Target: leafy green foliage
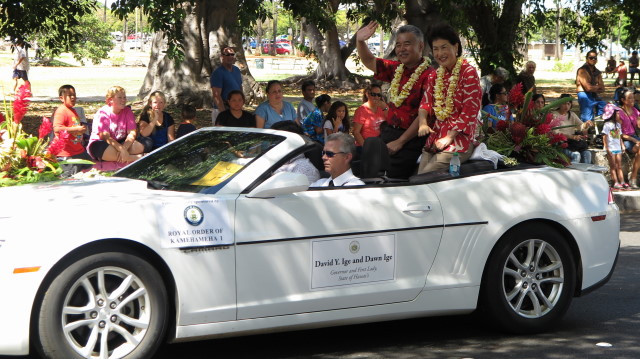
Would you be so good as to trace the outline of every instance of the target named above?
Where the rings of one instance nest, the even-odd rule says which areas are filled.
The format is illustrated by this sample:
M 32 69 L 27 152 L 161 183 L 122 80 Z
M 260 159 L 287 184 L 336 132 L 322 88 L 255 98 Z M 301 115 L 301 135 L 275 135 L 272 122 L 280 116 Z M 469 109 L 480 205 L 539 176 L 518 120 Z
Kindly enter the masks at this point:
M 551 71 L 558 72 L 569 72 L 573 70 L 574 66 L 574 65 L 573 61 L 562 62 L 560 61 L 556 61 Z
M 72 44 L 79 42 L 82 38 L 81 30 L 78 26 L 82 17 L 86 14 L 92 13 L 96 7 L 96 2 L 92 0 L 77 0 L 73 1 L 61 0 L 26 0 L 22 1 L 0 1 L 0 36 L 9 36 L 14 39 L 19 37 L 28 38 L 38 33 L 47 34 L 47 38 L 41 45 L 47 48 L 55 49 L 57 53 L 68 50 Z
M 84 15 L 80 18 L 76 30 L 79 36 L 78 40 L 68 45 L 68 51 L 71 52 L 75 59 L 82 64 L 87 60 L 95 64 L 99 64 L 101 60 L 108 57 L 108 53 L 113 46 L 108 25 L 106 24 L 93 13 Z M 56 56 L 60 53 L 61 48 L 49 47 L 41 47 L 44 57 L 48 58 L 52 58 Z M 38 43 L 53 43 L 56 39 L 52 38 L 55 34 L 43 33 L 38 35 Z

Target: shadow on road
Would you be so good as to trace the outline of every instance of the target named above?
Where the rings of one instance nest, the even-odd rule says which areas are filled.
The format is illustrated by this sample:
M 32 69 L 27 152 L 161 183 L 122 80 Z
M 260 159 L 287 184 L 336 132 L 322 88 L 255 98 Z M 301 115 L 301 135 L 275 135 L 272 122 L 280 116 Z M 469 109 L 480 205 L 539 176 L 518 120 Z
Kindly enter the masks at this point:
M 622 214 L 621 225 L 620 231 L 631 232 L 640 232 L 640 212 L 634 212 L 630 213 Z

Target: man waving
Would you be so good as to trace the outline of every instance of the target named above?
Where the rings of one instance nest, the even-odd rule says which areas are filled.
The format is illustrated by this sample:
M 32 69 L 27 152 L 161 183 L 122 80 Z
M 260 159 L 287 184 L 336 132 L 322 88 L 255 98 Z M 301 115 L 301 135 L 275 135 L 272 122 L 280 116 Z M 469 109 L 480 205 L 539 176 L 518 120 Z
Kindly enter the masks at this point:
M 369 49 L 366 42 L 376 31 L 378 24 L 372 21 L 357 32 L 357 49 L 362 63 L 368 68 L 374 72 L 374 79 L 390 83 L 389 96 L 389 109 L 386 121 L 381 127 L 381 133 L 380 137 L 386 144 L 389 151 L 391 168 L 387 173 L 388 177 L 401 178 L 407 178 L 413 174 L 416 162 L 424 145 L 425 140 L 417 137 L 418 124 L 415 120 L 417 116 L 420 103 L 425 90 L 428 76 L 434 69 L 430 66 L 430 61 L 427 57 L 423 57 L 424 43 L 424 37 L 420 29 L 412 25 L 406 25 L 398 28 L 395 49 L 395 53 L 398 61 L 376 58 Z

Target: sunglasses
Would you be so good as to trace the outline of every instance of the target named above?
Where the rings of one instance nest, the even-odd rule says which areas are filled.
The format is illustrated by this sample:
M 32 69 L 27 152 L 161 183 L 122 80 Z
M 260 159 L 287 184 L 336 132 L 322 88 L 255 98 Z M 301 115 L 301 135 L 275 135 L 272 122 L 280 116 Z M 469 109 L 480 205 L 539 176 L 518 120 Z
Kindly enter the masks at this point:
M 335 155 L 340 154 L 344 154 L 347 152 L 342 152 L 324 151 L 323 149 L 322 154 L 322 156 L 327 156 L 329 158 L 333 158 Z
M 382 97 L 382 94 L 380 93 L 375 93 L 371 92 L 369 93 L 371 96 L 378 97 Z
M 231 56 L 235 56 L 235 53 L 226 53 L 222 55 L 224 56 L 231 57 Z
M 502 93 L 497 93 L 500 95 L 507 95 L 507 92 L 500 92 Z
M 589 56 L 588 59 L 591 60 L 597 60 L 597 57 L 591 56 Z

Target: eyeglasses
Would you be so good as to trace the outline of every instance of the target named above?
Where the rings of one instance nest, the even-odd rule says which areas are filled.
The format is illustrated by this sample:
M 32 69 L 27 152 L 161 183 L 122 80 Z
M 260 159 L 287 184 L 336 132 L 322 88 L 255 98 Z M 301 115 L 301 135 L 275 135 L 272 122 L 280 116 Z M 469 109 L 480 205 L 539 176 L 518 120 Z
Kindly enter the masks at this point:
M 597 57 L 593 56 L 589 56 L 588 59 L 591 60 L 597 60 Z
M 369 93 L 371 96 L 378 97 L 382 97 L 382 94 L 380 93 L 375 93 L 371 92 Z
M 222 55 L 225 56 L 230 57 L 235 56 L 235 53 L 226 53 Z
M 346 154 L 346 152 L 342 152 L 324 151 L 323 149 L 322 154 L 322 156 L 327 156 L 329 158 L 333 158 L 335 155 L 340 154 Z

